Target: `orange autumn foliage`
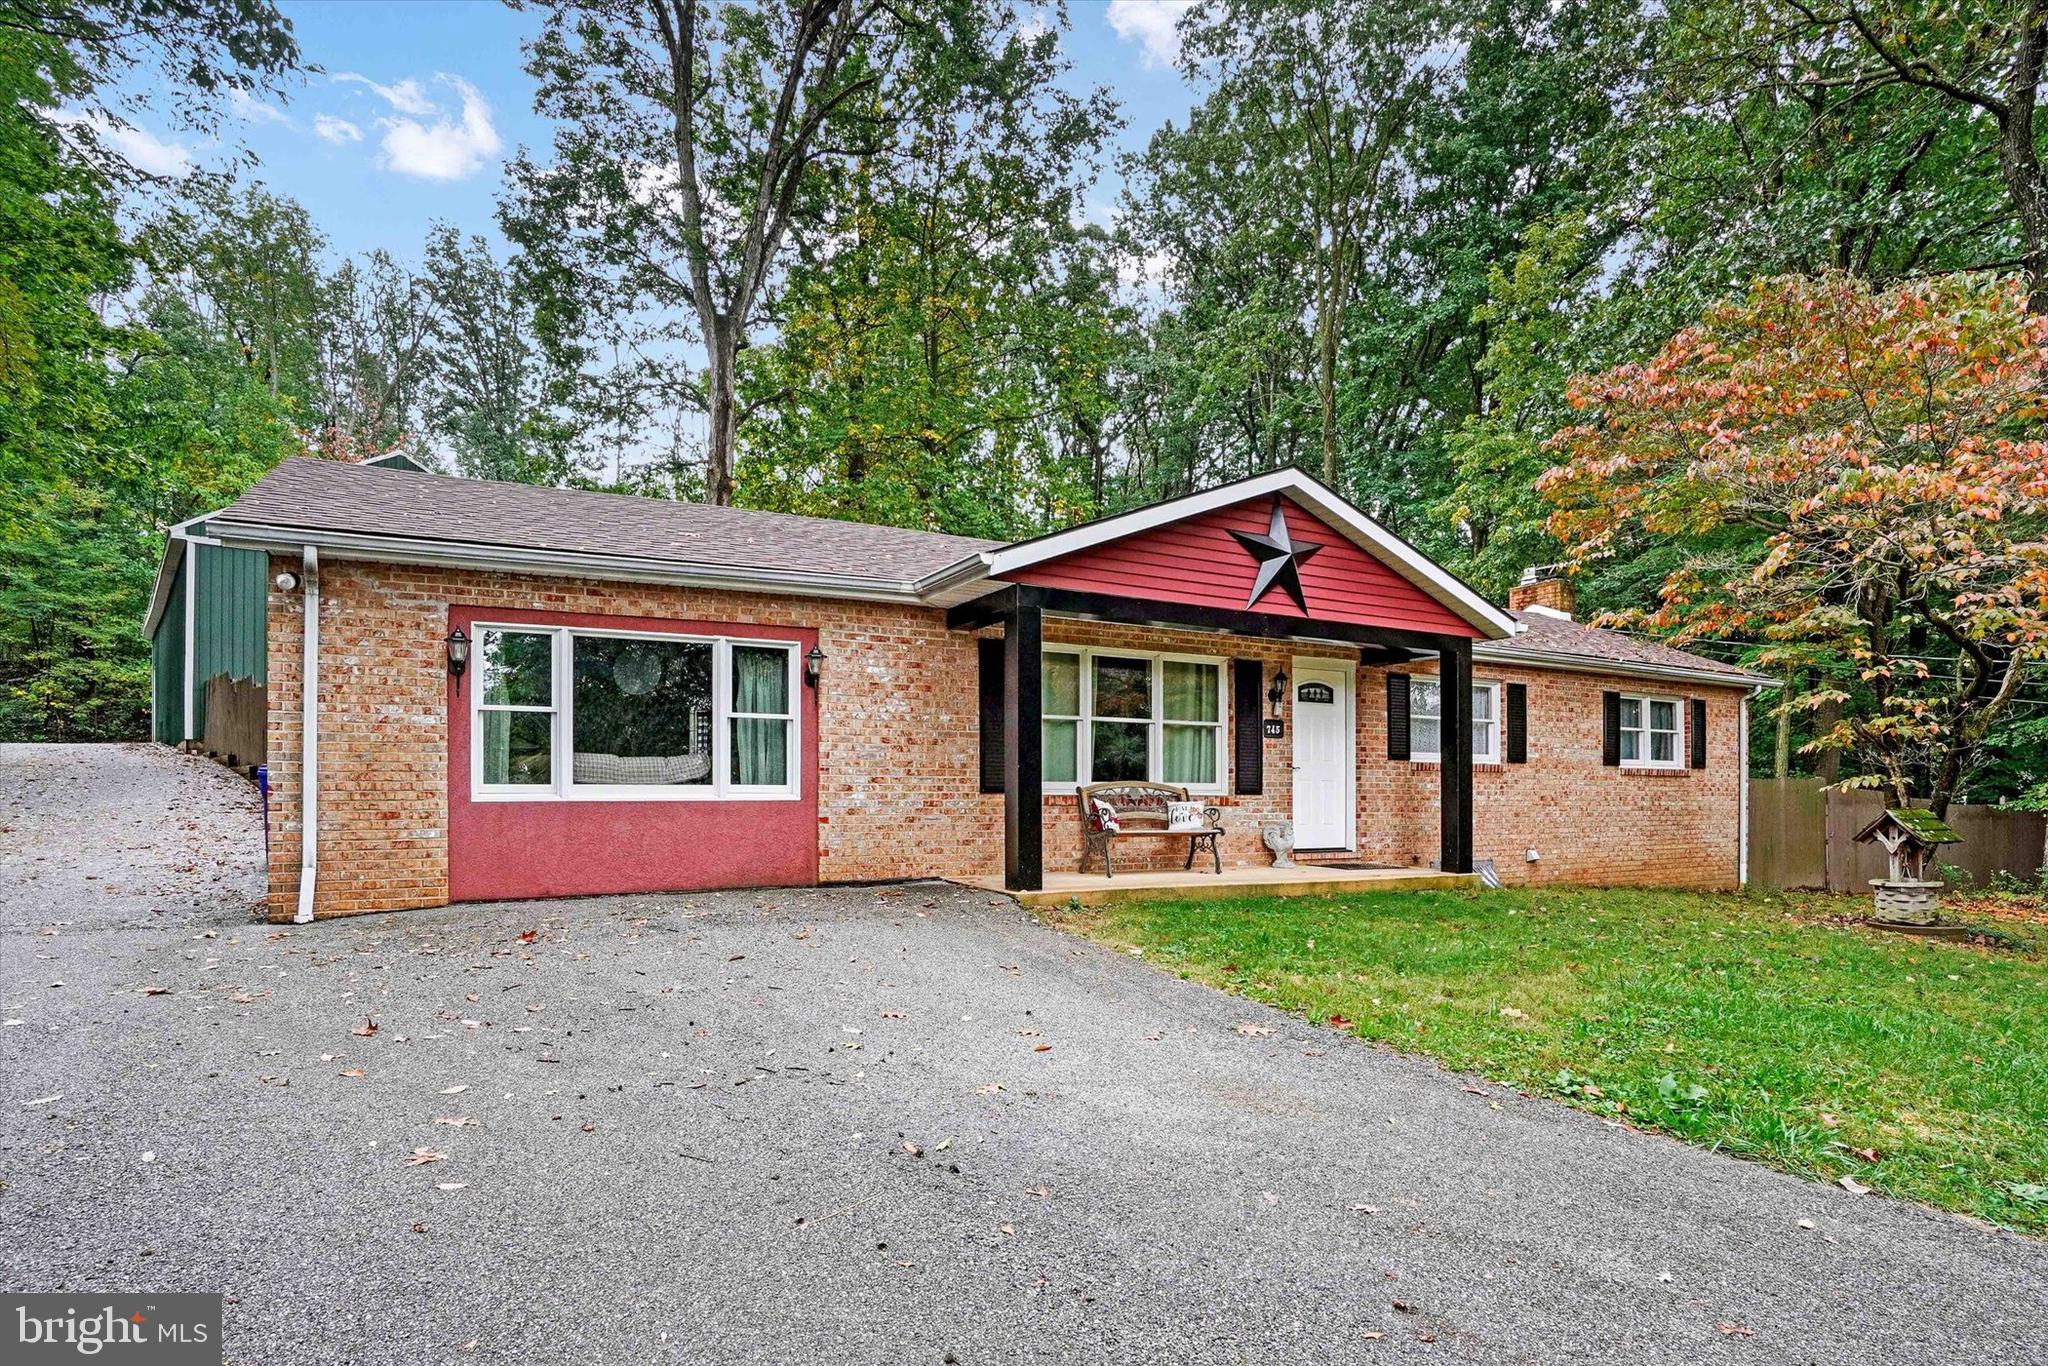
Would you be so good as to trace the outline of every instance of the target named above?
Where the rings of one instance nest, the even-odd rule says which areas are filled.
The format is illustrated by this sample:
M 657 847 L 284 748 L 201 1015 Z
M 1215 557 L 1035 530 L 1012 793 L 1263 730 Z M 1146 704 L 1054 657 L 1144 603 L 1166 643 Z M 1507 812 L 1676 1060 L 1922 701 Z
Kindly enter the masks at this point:
M 1651 361 L 1573 380 L 1567 398 L 1583 417 L 1551 440 L 1560 462 L 1538 485 L 1554 506 L 1549 526 L 1580 561 L 1615 555 L 1654 539 L 1675 538 L 1704 547 L 1662 585 L 1660 608 L 1633 618 L 1678 640 L 1739 639 L 1761 643 L 1757 664 L 1822 677 L 1791 705 L 1851 704 L 1815 746 L 1846 751 L 1900 803 L 1917 794 L 1943 809 L 1994 721 L 2048 653 L 2048 317 L 2030 314 L 2024 281 L 1972 275 L 1913 281 L 1880 291 L 1851 276 L 1765 280 L 1673 337 Z

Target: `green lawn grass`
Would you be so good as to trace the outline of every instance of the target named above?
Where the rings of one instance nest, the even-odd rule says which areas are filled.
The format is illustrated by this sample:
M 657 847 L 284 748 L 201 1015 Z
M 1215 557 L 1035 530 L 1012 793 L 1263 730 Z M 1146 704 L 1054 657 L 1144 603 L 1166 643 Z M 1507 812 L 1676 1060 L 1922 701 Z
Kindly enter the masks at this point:
M 1824 923 L 1849 903 L 1778 897 L 1565 889 L 1474 893 L 1395 892 L 1334 898 L 1136 904 L 1059 914 L 1058 922 L 1191 978 L 1610 1117 L 1824 1180 L 1849 1175 L 1868 1186 L 2036 1233 L 2048 1233 L 2048 964 L 2040 930 L 2018 952 L 1942 944 Z

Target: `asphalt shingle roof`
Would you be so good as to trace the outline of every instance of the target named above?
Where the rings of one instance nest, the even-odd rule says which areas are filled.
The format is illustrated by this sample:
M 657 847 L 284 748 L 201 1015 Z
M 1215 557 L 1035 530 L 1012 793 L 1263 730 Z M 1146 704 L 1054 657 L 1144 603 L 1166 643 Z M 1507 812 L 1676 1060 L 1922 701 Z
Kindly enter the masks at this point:
M 1613 630 L 1603 629 L 1540 612 L 1526 611 L 1509 613 L 1525 629 L 1511 638 L 1483 643 L 1487 657 L 1505 659 L 1518 655 L 1543 656 L 1566 656 L 1613 664 L 1625 668 L 1631 666 L 1686 670 L 1727 675 L 1731 683 L 1756 683 L 1772 681 L 1750 671 Z
M 310 458 L 285 460 L 214 519 L 298 530 L 661 561 L 677 565 L 744 571 L 751 569 L 912 583 L 1001 542 L 855 522 L 649 498 L 459 478 Z M 1516 612 L 1523 633 L 1481 647 L 1492 658 L 1562 656 L 1618 666 L 1657 667 L 1727 675 L 1731 683 L 1770 681 L 1757 674 L 1641 639 L 1536 612 Z
M 770 570 L 914 581 L 999 543 L 939 533 L 661 499 L 448 477 L 309 458 L 285 460 L 216 517 L 221 520 L 309 530 L 668 561 L 681 565 Z

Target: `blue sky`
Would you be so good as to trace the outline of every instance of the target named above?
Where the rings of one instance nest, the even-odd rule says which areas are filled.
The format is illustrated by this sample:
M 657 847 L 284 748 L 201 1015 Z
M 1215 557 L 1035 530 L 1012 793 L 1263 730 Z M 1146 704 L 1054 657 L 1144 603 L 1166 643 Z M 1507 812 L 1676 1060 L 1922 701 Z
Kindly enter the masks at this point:
M 521 41 L 538 27 L 539 17 L 483 0 L 288 0 L 282 7 L 294 26 L 305 61 L 324 69 L 290 89 L 285 104 L 245 105 L 223 131 L 223 141 L 243 145 L 260 163 L 243 174 L 303 203 L 338 253 L 354 255 L 381 246 L 402 259 L 417 259 L 428 227 L 437 220 L 496 237 L 494 214 L 505 160 L 521 145 L 544 149 L 550 141 L 549 125 L 532 111 L 532 82 L 523 70 Z M 1191 103 L 1188 89 L 1172 66 L 1172 23 L 1186 0 L 1071 0 L 1071 28 L 1065 39 L 1075 87 L 1108 86 L 1129 120 L 1121 145 L 1138 148 L 1162 122 L 1182 119 Z M 226 149 L 178 138 L 142 115 L 129 154 L 160 169 L 219 162 Z M 1117 186 L 1110 171 L 1090 197 L 1102 209 L 1114 200 Z

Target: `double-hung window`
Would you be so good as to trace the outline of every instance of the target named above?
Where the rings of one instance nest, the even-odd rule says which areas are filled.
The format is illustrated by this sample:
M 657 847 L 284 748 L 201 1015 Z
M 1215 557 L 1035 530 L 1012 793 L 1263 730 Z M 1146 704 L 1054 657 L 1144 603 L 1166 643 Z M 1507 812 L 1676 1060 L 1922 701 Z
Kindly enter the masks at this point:
M 473 792 L 484 798 L 550 797 L 614 799 L 791 797 L 797 794 L 798 650 L 793 642 L 479 624 L 475 628 L 479 660 L 472 732 Z
M 1433 678 L 1414 678 L 1410 684 L 1410 758 L 1415 761 L 1438 762 L 1441 757 L 1442 710 L 1440 681 Z M 1500 684 L 1496 682 L 1475 682 L 1472 688 L 1472 749 L 1475 763 L 1497 763 L 1501 762 L 1501 729 Z
M 1222 668 L 1220 660 L 1132 652 L 1046 649 L 1042 656 L 1043 780 L 1054 789 L 1114 781 L 1156 781 L 1208 792 L 1222 792 L 1224 782 Z
M 1619 756 L 1622 767 L 1677 768 L 1682 765 L 1681 706 L 1677 698 L 1624 695 L 1619 700 Z

